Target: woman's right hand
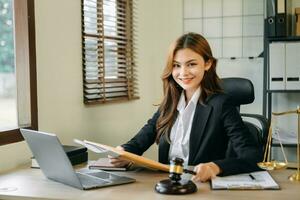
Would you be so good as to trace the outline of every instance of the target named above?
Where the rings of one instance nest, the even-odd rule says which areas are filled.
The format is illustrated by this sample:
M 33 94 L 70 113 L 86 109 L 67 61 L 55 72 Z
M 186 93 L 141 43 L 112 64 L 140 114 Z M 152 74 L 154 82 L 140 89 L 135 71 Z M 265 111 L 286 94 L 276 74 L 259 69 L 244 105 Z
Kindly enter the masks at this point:
M 131 163 L 131 161 L 121 158 L 118 158 L 112 157 L 108 155 L 109 161 L 110 163 L 116 167 L 126 167 L 130 165 Z M 119 150 L 123 150 L 124 152 L 124 148 L 120 146 L 115 147 Z

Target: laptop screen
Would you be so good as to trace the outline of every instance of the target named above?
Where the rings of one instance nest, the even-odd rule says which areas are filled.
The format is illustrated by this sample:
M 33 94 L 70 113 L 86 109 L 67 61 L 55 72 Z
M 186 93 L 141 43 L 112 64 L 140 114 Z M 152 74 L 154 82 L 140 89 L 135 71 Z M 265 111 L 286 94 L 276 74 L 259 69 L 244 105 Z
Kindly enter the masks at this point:
M 20 129 L 23 136 L 28 144 L 28 145 L 31 150 L 33 155 L 37 161 L 42 171 L 47 178 L 69 185 L 79 188 L 82 188 L 82 186 L 61 144 L 59 140 L 55 134 L 53 134 L 25 129 Z
M 111 185 L 116 185 L 135 182 L 135 179 L 106 172 L 98 170 L 92 170 L 84 169 L 80 172 L 76 173 L 59 140 L 55 134 L 53 134 L 25 129 L 20 129 L 22 134 L 31 150 L 33 155 L 37 161 L 42 171 L 46 177 L 55 181 L 62 183 L 81 189 L 90 189 L 98 187 L 105 187 Z

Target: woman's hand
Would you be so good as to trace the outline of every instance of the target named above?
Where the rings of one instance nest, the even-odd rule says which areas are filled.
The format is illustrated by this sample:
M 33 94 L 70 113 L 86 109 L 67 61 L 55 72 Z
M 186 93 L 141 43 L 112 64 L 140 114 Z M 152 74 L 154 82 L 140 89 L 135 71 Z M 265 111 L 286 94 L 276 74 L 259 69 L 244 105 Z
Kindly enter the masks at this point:
M 212 162 L 208 162 L 210 163 L 202 163 L 198 165 L 194 168 L 194 170 L 197 174 L 192 177 L 193 182 L 194 181 L 198 181 L 205 182 L 212 179 L 213 178 L 221 172 L 221 168 L 220 170 L 219 166 Z
M 132 163 L 128 160 L 120 158 L 117 157 L 117 158 L 112 157 L 108 155 L 109 161 L 110 163 L 116 167 L 125 167 L 131 164 Z M 124 148 L 120 146 L 115 147 L 119 150 L 124 150 Z

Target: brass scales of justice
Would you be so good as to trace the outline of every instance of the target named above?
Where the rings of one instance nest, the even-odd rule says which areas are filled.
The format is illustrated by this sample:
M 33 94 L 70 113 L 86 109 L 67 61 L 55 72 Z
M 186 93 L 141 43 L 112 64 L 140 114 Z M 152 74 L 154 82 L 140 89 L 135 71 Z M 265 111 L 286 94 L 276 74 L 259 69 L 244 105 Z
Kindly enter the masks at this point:
M 268 135 L 267 142 L 265 148 L 264 157 L 263 161 L 258 163 L 257 165 L 261 168 L 267 170 L 277 170 L 286 168 L 288 163 L 287 160 L 286 155 L 285 155 L 282 143 L 279 137 L 278 138 L 282 153 L 285 161 L 281 162 L 274 160 L 271 161 L 270 155 L 271 151 L 272 139 L 272 126 L 273 118 L 272 116 Z M 297 140 L 297 172 L 289 176 L 289 180 L 292 181 L 300 181 L 300 150 L 299 146 L 300 140 L 300 110 L 299 105 L 296 110 L 289 111 L 283 112 L 278 113 L 272 112 L 272 115 L 277 116 L 291 114 L 297 114 L 298 123 Z

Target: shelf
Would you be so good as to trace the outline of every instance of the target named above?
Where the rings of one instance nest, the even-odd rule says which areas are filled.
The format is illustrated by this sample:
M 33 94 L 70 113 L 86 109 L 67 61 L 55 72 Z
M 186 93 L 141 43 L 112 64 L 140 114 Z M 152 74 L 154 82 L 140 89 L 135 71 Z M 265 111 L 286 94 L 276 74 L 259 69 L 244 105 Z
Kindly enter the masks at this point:
M 300 92 L 300 90 L 266 90 L 267 93 L 296 93 Z
M 295 147 L 298 145 L 296 144 L 286 144 L 282 143 L 283 147 Z M 276 147 L 280 147 L 280 144 L 278 143 L 272 143 L 272 146 Z
M 300 36 L 290 36 L 286 37 L 270 37 L 266 39 L 270 41 L 268 42 L 283 41 L 300 41 Z

